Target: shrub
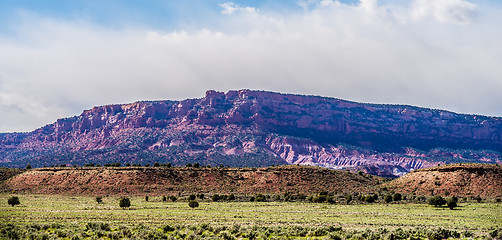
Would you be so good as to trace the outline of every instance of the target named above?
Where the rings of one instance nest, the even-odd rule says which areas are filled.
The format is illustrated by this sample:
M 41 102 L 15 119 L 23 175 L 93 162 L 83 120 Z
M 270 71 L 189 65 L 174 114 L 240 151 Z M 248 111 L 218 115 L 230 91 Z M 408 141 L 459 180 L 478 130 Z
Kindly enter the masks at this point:
M 388 203 L 392 202 L 392 198 L 393 199 L 391 195 L 387 195 L 384 197 L 384 201 L 387 203 Z
M 249 201 L 252 202 L 256 201 L 255 200 L 255 197 L 253 196 L 251 196 Z
M 456 206 L 457 208 L 457 202 L 450 199 L 449 201 L 448 199 L 447 205 L 452 211 Z
M 393 196 L 393 201 L 401 201 L 402 199 L 402 195 L 398 193 L 395 193 Z
M 149 201 L 149 196 L 147 194 L 145 197 L 145 201 L 149 202 L 147 201 Z
M 198 194 L 197 197 L 200 199 L 204 199 L 205 195 L 204 197 L 204 194 L 200 193 L 202 194 Z
M 232 201 L 236 199 L 234 194 L 233 193 L 229 195 L 227 199 L 230 201 Z
M 122 198 L 121 198 L 119 202 L 119 206 L 122 208 L 126 208 L 130 207 L 131 203 L 130 204 L 130 199 L 126 197 Z
M 8 199 L 8 204 L 12 206 L 19 205 L 20 203 L 19 198 L 17 196 L 13 196 L 9 198 Z
M 475 199 L 478 203 L 481 203 L 482 202 L 482 198 L 478 195 Z
M 220 200 L 220 196 L 218 194 L 214 194 L 211 198 L 213 202 L 216 202 Z
M 157 162 L 156 161 L 153 165 L 153 167 L 160 167 L 160 164 Z
M 190 196 L 189 194 L 189 200 L 192 201 L 196 199 L 196 195 L 195 194 L 191 194 Z
M 376 200 L 374 199 L 373 195 L 367 195 L 369 196 L 365 196 L 364 200 L 366 201 L 364 202 L 372 203 Z
M 199 168 L 200 166 L 200 164 L 196 162 L 196 163 L 193 164 L 194 169 L 195 168 Z
M 166 202 L 167 201 L 167 197 L 165 196 L 162 197 L 162 202 Z
M 195 208 L 199 206 L 199 203 L 196 201 L 192 200 L 189 202 L 189 206 L 192 208 Z
M 32 169 L 32 168 L 31 164 L 27 164 L 26 169 Z
M 102 197 L 101 196 L 97 196 L 96 198 L 96 202 L 99 204 L 103 203 L 102 202 Z
M 350 204 L 350 203 L 352 200 L 352 195 L 348 194 L 345 196 L 346 204 Z
M 436 207 L 440 207 L 446 203 L 446 201 L 443 197 L 439 196 L 433 196 L 435 197 L 431 197 L 428 202 L 429 205 L 432 205 Z
M 173 202 L 177 201 L 177 197 L 173 195 L 174 196 L 170 196 L 170 200 Z
M 264 202 L 266 201 L 266 197 L 262 194 L 257 194 L 255 198 L 255 201 L 258 202 Z

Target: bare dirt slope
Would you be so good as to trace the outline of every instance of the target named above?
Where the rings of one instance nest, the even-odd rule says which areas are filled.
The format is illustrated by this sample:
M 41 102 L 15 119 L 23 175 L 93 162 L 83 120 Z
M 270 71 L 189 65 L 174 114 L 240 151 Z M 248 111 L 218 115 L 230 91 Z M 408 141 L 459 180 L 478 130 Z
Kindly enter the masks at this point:
M 460 196 L 477 196 L 493 198 L 497 197 L 502 197 L 502 166 L 498 164 L 467 164 L 458 164 L 446 165 L 430 168 L 416 170 L 390 182 L 383 185 L 391 190 L 408 194 L 425 195 Z
M 340 193 L 353 191 L 366 192 L 383 182 L 382 178 L 364 174 L 360 175 L 344 171 L 340 171 L 317 167 L 309 167 L 292 165 L 288 166 L 261 168 L 148 168 L 144 167 L 96 168 L 50 168 L 31 170 L 18 175 L 6 181 L 4 191 L 13 191 L 25 193 L 46 194 L 91 195 L 139 195 L 143 194 L 156 195 L 200 193 L 243 193 L 247 194 L 264 193 L 283 193 L 287 192 L 309 194 L 324 191 L 336 192 Z

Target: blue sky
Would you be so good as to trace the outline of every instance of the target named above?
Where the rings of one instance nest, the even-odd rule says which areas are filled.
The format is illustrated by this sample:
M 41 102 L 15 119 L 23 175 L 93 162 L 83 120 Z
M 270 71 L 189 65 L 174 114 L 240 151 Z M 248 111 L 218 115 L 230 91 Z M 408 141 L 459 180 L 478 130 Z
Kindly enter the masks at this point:
M 99 1 L 69 0 L 30 1 L 26 0 L 2 0 L 0 4 L 0 132 L 30 131 L 61 118 L 80 114 L 83 110 L 98 105 L 132 102 L 142 100 L 179 99 L 202 97 L 207 89 L 223 91 L 243 88 L 334 97 L 363 102 L 405 104 L 450 110 L 457 112 L 501 116 L 502 88 L 502 5 L 499 1 L 477 0 L 354 0 L 348 1 L 322 0 L 278 1 L 259 0 L 235 1 L 198 0 L 170 1 L 154 0 L 150 1 L 116 0 Z

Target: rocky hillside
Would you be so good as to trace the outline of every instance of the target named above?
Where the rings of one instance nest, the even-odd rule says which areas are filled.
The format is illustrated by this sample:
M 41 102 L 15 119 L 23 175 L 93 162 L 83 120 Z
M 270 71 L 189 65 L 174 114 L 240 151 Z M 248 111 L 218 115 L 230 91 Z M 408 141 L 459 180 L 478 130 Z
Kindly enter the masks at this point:
M 311 194 L 325 191 L 342 193 L 347 192 L 364 192 L 381 183 L 382 179 L 371 175 L 360 175 L 344 171 L 340 171 L 317 167 L 291 166 L 259 168 L 149 168 L 144 167 L 98 168 L 50 168 L 30 170 L 5 181 L 3 191 L 15 191 L 19 193 L 52 194 L 85 195 L 162 195 L 202 193 L 242 193 L 247 194 L 266 193 L 281 194 L 288 192 L 295 194 Z
M 400 176 L 412 170 L 435 165 L 439 163 L 466 162 L 502 163 L 502 118 L 457 114 L 452 112 L 399 105 L 364 104 L 331 98 L 283 94 L 261 91 L 242 90 L 226 92 L 208 91 L 204 98 L 179 101 L 156 101 L 96 107 L 85 111 L 79 116 L 63 119 L 29 133 L 0 134 L 0 166 L 23 167 L 28 163 L 35 167 L 65 164 L 81 166 L 86 163 L 102 164 L 115 162 L 149 164 L 156 162 L 178 165 L 197 162 L 203 165 L 221 165 L 255 167 L 288 164 L 317 165 L 335 169 L 350 168 L 386 176 Z
M 494 164 L 467 164 L 456 164 L 416 170 L 384 185 L 394 191 L 408 194 L 425 195 L 458 196 L 477 196 L 493 198 L 502 198 L 502 166 Z

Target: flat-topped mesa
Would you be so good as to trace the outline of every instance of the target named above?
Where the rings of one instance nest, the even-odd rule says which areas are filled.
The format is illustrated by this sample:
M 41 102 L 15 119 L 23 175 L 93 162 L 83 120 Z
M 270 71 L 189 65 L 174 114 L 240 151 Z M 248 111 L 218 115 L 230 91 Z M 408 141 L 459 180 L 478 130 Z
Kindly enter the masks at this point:
M 52 124 L 23 135 L 0 135 L 0 149 L 9 149 L 0 151 L 0 165 L 26 166 L 25 161 L 43 159 L 48 162 L 59 161 L 56 156 L 64 155 L 76 162 L 110 159 L 114 161 L 167 161 L 165 156 L 173 156 L 172 162 L 183 163 L 197 155 L 201 160 L 219 164 L 218 158 L 233 158 L 224 164 L 238 166 L 252 163 L 242 158 L 245 154 L 249 159 L 282 159 L 283 163 L 295 163 L 325 166 L 335 168 L 360 165 L 389 164 L 409 170 L 431 165 L 431 162 L 442 162 L 458 159 L 465 161 L 500 162 L 502 147 L 502 118 L 460 114 L 444 111 L 401 105 L 366 104 L 331 98 L 248 90 L 221 92 L 209 90 L 203 98 L 178 101 L 143 101 L 127 104 L 105 105 L 86 110 L 78 116 L 58 120 Z M 262 161 L 256 166 L 264 166 Z

